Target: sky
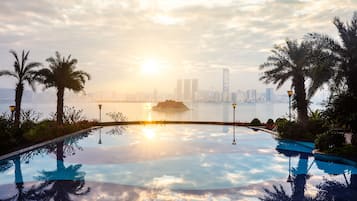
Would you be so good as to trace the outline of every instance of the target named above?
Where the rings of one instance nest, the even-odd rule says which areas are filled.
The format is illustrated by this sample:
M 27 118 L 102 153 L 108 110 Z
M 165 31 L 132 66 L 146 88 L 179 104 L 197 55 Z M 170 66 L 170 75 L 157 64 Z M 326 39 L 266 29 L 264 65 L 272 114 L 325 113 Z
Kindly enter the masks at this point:
M 131 0 L 66 0 L 62 1 L 44 0 L 29 1 L 17 0 L 0 0 L 0 69 L 12 69 L 13 59 L 9 52 L 10 48 L 16 51 L 30 50 L 30 60 L 42 62 L 44 66 L 48 65 L 44 60 L 58 51 L 65 56 L 70 54 L 79 60 L 78 68 L 91 74 L 92 78 L 86 85 L 86 92 L 113 91 L 124 93 L 135 91 L 141 92 L 146 91 L 173 92 L 178 78 L 199 78 L 199 89 L 221 90 L 222 68 L 230 69 L 231 90 L 257 89 L 262 91 L 267 87 L 275 87 L 271 85 L 266 85 L 258 80 L 262 73 L 258 68 L 266 59 L 274 45 L 283 43 L 286 38 L 301 40 L 306 33 L 315 32 L 324 33 L 337 38 L 337 33 L 332 23 L 333 17 L 338 16 L 344 21 L 349 21 L 357 7 L 357 0 L 240 0 L 236 1 L 220 0 Z M 0 88 L 13 88 L 16 80 L 0 77 Z M 288 82 L 281 90 L 286 90 L 289 86 Z

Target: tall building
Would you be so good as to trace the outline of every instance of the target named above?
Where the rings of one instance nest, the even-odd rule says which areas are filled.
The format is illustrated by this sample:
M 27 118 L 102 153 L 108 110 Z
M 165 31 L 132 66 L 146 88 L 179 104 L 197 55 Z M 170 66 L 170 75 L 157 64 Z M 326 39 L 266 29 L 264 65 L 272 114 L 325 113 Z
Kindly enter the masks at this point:
M 182 100 L 182 81 L 183 80 L 179 79 L 177 81 L 176 91 L 177 89 L 176 94 L 177 101 L 178 100 Z
M 257 94 L 255 89 L 250 89 L 252 90 L 247 90 L 246 93 L 246 100 L 244 101 L 251 103 L 256 103 L 257 99 Z
M 233 92 L 231 95 L 232 101 L 232 103 L 237 103 L 237 93 Z
M 191 100 L 191 94 L 192 96 L 191 89 L 191 79 L 184 79 L 184 86 L 183 99 L 186 100 Z
M 191 94 L 192 101 L 197 101 L 198 87 L 198 79 L 192 79 L 192 96 Z
M 273 102 L 274 100 L 274 95 L 273 88 L 266 88 L 265 98 L 266 102 Z
M 228 102 L 229 100 L 229 70 L 228 68 L 224 68 L 223 70 L 222 83 L 222 101 L 224 102 Z

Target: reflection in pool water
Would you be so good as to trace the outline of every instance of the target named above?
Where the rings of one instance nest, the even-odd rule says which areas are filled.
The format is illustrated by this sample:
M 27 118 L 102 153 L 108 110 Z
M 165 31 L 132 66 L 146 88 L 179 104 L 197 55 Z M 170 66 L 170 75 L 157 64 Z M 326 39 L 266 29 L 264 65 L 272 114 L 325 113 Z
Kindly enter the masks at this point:
M 259 131 L 255 132 L 247 128 L 236 127 L 235 132 L 237 145 L 232 145 L 233 129 L 227 126 L 187 125 L 145 125 L 147 126 L 105 127 L 88 134 L 80 135 L 4 160 L 0 162 L 0 200 L 187 200 L 263 200 L 267 201 L 280 200 L 353 200 L 357 195 L 357 168 L 348 165 L 322 161 L 314 158 L 311 144 L 278 140 L 266 133 Z

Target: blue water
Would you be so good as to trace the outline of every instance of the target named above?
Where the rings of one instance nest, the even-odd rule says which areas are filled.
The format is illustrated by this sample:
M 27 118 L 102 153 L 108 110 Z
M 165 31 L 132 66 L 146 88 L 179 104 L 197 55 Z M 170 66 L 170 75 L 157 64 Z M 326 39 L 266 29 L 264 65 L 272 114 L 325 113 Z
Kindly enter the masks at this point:
M 162 200 L 304 200 L 355 200 L 357 193 L 357 168 L 349 165 L 323 161 L 314 158 L 312 144 L 278 140 L 269 134 L 259 131 L 255 131 L 242 127 L 233 128 L 229 126 L 199 125 L 147 125 L 143 126 L 105 127 L 79 136 L 68 138 L 63 142 L 59 142 L 4 160 L 0 162 L 0 200 L 20 200 L 24 198 L 28 200 Z M 232 146 L 234 130 L 237 144 Z

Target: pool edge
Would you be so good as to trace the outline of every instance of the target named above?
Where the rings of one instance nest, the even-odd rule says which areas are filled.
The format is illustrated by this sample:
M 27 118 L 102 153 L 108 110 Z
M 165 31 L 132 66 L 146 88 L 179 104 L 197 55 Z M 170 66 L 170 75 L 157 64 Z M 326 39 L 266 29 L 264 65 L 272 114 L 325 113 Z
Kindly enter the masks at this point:
M 68 137 L 74 136 L 87 132 L 100 128 L 102 127 L 100 126 L 95 126 L 93 127 L 87 128 L 62 136 L 49 140 L 27 147 L 23 148 L 19 150 L 8 153 L 0 156 L 0 160 L 4 160 L 12 157 L 15 155 L 22 154 L 22 153 L 30 151 L 44 146 L 55 142 L 63 140 Z

